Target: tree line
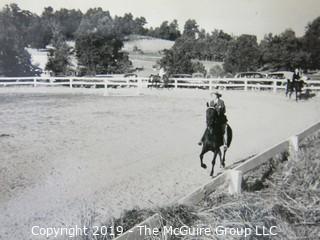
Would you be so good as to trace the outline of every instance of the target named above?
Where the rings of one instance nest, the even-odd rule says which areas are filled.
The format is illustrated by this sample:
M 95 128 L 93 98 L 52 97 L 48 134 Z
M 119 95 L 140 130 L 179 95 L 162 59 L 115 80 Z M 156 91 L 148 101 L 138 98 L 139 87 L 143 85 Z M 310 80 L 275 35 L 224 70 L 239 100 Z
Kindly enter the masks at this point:
M 171 22 L 165 21 L 157 28 L 146 28 L 147 20 L 143 17 L 134 17 L 131 13 L 112 17 L 109 11 L 105 11 L 101 8 L 91 8 L 83 14 L 80 10 L 68 9 L 55 10 L 51 7 L 46 7 L 40 16 L 29 11 L 20 9 L 16 3 L 5 6 L 0 12 L 0 75 L 11 76 L 27 76 L 39 74 L 39 69 L 31 64 L 31 59 L 26 47 L 37 48 L 44 48 L 49 46 L 48 61 L 46 68 L 57 75 L 64 75 L 69 74 L 72 67 L 72 56 L 76 57 L 78 72 L 84 75 L 90 75 L 112 73 L 123 73 L 128 71 L 131 66 L 128 54 L 122 50 L 126 35 L 138 34 L 176 41 L 172 49 L 164 50 L 164 55 L 159 63 L 169 74 L 178 73 L 184 73 L 205 72 L 205 68 L 198 60 L 207 60 L 219 62 L 223 62 L 223 68 L 217 66 L 210 71 L 210 75 L 221 76 L 243 71 L 270 70 L 292 70 L 297 67 L 307 70 L 320 69 L 320 16 L 307 25 L 304 36 L 298 38 L 293 31 L 289 29 L 278 35 L 268 34 L 258 43 L 256 36 L 245 34 L 238 36 L 233 36 L 221 30 L 215 30 L 209 33 L 200 28 L 196 21 L 191 19 L 186 21 L 181 33 L 176 19 Z M 75 48 L 71 47 L 66 41 L 75 41 Z
M 79 69 L 82 74 L 93 74 L 116 73 L 128 71 L 131 65 L 127 54 L 120 49 L 122 49 L 125 36 L 132 34 L 138 34 L 156 37 L 165 39 L 174 40 L 181 36 L 176 19 L 170 23 L 166 21 L 156 28 L 146 28 L 147 20 L 143 17 L 134 17 L 131 13 L 127 13 L 122 16 L 116 16 L 112 17 L 109 11 L 105 11 L 101 8 L 93 8 L 84 13 L 79 10 L 60 9 L 55 11 L 52 7 L 45 7 L 40 16 L 29 11 L 20 9 L 17 4 L 11 4 L 5 6 L 0 12 L 0 74 L 7 76 L 17 76 L 34 75 L 39 73 L 39 69 L 31 64 L 30 55 L 25 48 L 27 47 L 41 49 L 50 46 L 49 59 L 46 69 L 51 71 L 58 75 L 68 74 L 72 66 L 71 56 L 73 53 L 76 57 Z M 75 41 L 75 47 L 73 50 L 67 43 L 67 41 Z
M 216 66 L 210 70 L 210 74 L 217 77 L 236 74 L 236 72 L 253 71 L 261 71 L 266 70 L 270 71 L 287 70 L 292 71 L 296 68 L 300 68 L 305 71 L 310 70 L 320 70 L 320 16 L 306 26 L 305 34 L 301 37 L 297 37 L 292 29 L 287 29 L 279 35 L 273 35 L 272 33 L 266 34 L 259 44 L 256 36 L 245 34 L 238 36 L 232 36 L 220 30 L 215 30 L 209 33 L 199 27 L 195 20 L 189 20 L 185 23 L 182 35 L 176 39 L 174 46 L 171 49 L 163 51 L 165 56 L 161 59 L 160 63 L 165 70 L 170 74 L 177 73 L 189 73 L 200 72 L 205 73 L 204 67 L 201 63 L 191 60 L 208 60 L 212 61 L 223 62 L 223 68 Z

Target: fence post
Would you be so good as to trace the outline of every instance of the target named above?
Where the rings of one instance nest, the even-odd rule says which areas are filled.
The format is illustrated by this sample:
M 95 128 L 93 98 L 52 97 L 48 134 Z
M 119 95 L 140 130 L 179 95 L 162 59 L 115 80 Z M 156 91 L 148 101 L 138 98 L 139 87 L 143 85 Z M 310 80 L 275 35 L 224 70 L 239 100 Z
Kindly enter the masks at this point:
M 247 79 L 244 79 L 244 90 L 247 91 L 248 89 L 248 83 Z
M 212 88 L 212 81 L 213 80 L 209 79 L 209 89 L 211 92 Z
M 36 76 L 33 80 L 33 83 L 35 84 L 33 84 L 35 88 L 37 85 L 37 80 Z
M 139 78 L 137 78 L 137 86 L 136 84 L 137 90 L 137 95 L 139 96 L 141 94 L 142 84 L 142 80 Z
M 274 80 L 273 85 L 273 92 L 276 93 L 277 91 L 277 80 Z
M 242 171 L 238 170 L 232 170 L 232 169 L 227 171 L 227 172 L 228 190 L 229 194 L 240 194 L 242 190 L 241 188 L 242 182 Z
M 108 87 L 108 80 L 106 79 L 102 80 L 104 81 L 104 91 L 103 96 L 109 96 Z
M 175 88 L 178 88 L 178 81 L 179 80 L 175 79 L 174 78 Z
M 70 88 L 73 88 L 73 78 L 70 78 L 69 80 L 69 84 Z
M 290 155 L 294 157 L 294 155 L 295 157 L 299 149 L 299 140 L 297 135 L 293 135 L 295 136 L 290 137 L 289 142 L 289 151 Z

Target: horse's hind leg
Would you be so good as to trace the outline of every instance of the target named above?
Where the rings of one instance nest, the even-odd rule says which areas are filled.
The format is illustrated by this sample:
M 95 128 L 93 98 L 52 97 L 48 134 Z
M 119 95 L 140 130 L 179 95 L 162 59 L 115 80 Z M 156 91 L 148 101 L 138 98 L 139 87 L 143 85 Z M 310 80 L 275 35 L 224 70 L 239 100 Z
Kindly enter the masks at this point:
M 222 164 L 222 158 L 223 160 L 221 149 L 219 148 L 218 152 L 217 152 L 219 156 L 220 162 L 220 168 L 223 167 Z
M 203 163 L 203 158 L 204 154 L 208 151 L 204 149 L 206 148 L 203 147 L 201 152 L 200 155 L 200 159 L 201 167 L 205 169 L 207 168 L 206 164 Z
M 224 147 L 222 152 L 221 149 L 221 148 L 219 148 L 218 153 L 220 161 L 220 168 L 225 168 L 225 161 L 224 163 L 225 159 L 225 154 L 226 150 Z
M 222 168 L 225 168 L 225 158 L 227 150 L 227 149 L 224 148 L 223 151 L 223 155 L 221 163 Z
M 210 175 L 212 177 L 214 173 L 214 168 L 216 159 L 218 152 L 219 151 L 214 151 L 214 154 L 212 162 L 212 169 Z

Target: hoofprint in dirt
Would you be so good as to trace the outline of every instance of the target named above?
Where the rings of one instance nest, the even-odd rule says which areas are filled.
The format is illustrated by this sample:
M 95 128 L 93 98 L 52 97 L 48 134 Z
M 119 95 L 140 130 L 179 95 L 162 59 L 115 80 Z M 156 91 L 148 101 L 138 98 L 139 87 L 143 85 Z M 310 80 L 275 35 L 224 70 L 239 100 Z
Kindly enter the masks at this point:
M 209 95 L 209 91 L 189 90 L 144 90 L 144 95 L 137 97 L 113 97 L 103 96 L 103 91 L 88 89 L 40 88 L 0 89 L 0 133 L 9 135 L 0 139 L 1 158 L 0 179 L 0 222 L 1 226 L 0 235 L 6 239 L 30 238 L 30 230 L 33 225 L 48 226 L 66 226 L 79 224 L 79 217 L 83 209 L 95 209 L 98 222 L 110 216 L 118 216 L 123 210 L 135 207 L 152 207 L 165 205 L 184 195 L 208 180 L 209 172 L 200 168 L 199 154 L 201 149 L 196 145 L 205 128 L 205 105 Z M 223 93 L 230 125 L 234 128 L 234 140 L 228 152 L 226 165 L 256 153 L 300 131 L 318 120 L 320 116 L 320 99 L 316 97 L 308 101 L 298 103 L 288 100 L 281 94 L 275 94 L 268 92 L 239 92 L 231 91 Z M 210 164 L 212 155 L 208 154 L 204 161 Z M 220 170 L 217 162 L 215 173 Z

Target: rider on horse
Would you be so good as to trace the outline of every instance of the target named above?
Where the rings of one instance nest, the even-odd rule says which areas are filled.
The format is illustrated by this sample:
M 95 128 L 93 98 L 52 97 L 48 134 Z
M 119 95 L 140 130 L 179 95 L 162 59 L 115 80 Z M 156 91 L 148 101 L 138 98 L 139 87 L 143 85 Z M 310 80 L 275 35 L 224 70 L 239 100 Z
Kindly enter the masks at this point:
M 292 81 L 288 80 L 287 82 L 287 86 L 286 97 L 289 92 L 289 97 L 290 99 L 292 94 L 295 90 L 296 97 L 296 101 L 301 98 L 301 94 L 304 84 L 304 82 L 300 74 L 299 69 L 295 69 L 295 71 L 292 77 Z
M 221 133 L 223 136 L 223 145 L 226 150 L 227 146 L 227 118 L 225 114 L 226 112 L 226 108 L 223 100 L 221 99 L 222 95 L 218 92 L 214 92 L 210 94 L 212 99 L 209 104 L 207 102 L 208 107 L 210 108 L 214 108 L 217 112 L 218 116 L 218 120 L 217 121 L 220 127 Z M 203 144 L 203 136 L 198 144 L 201 145 Z

